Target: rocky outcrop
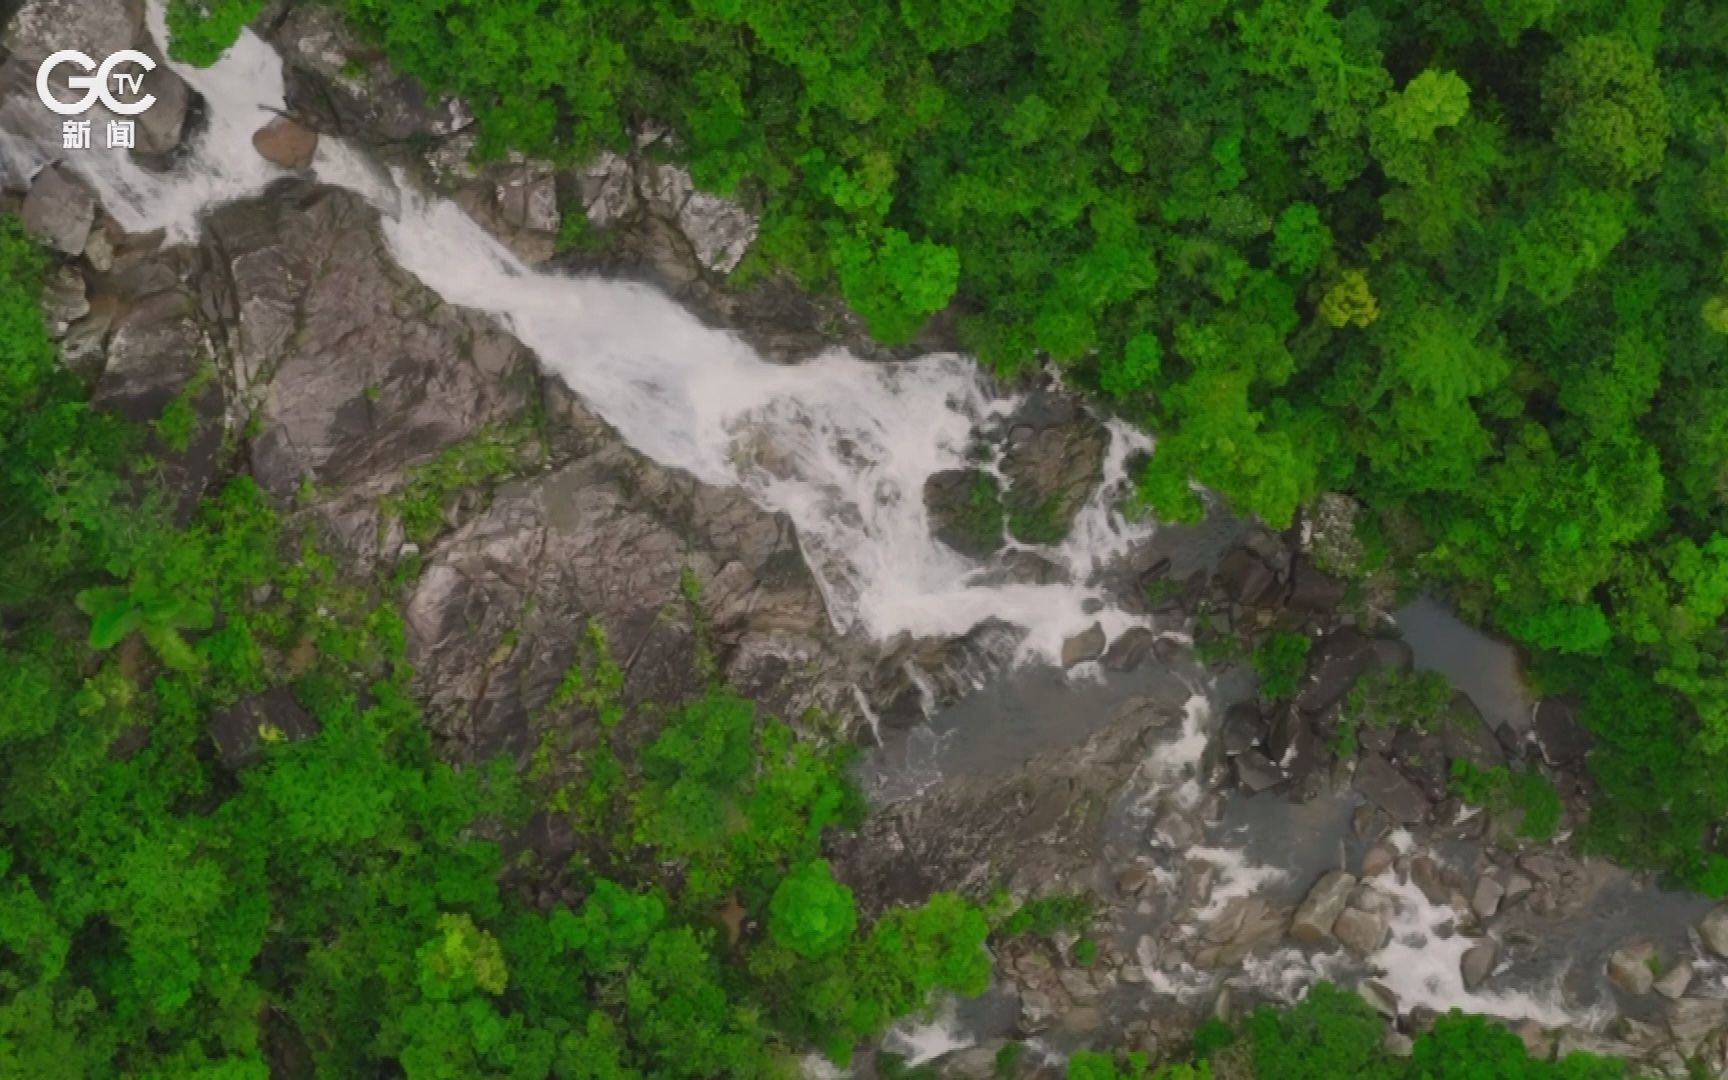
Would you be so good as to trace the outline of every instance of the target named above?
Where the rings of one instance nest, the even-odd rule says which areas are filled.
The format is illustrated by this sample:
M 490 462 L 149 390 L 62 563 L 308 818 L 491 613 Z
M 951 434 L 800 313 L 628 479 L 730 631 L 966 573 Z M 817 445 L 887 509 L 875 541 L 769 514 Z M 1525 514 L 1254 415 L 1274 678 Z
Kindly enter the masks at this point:
M 1056 543 L 1066 536 L 1077 514 L 1102 477 L 1103 461 L 1109 445 L 1109 433 L 1070 396 L 1042 391 L 1032 394 L 1013 418 L 1006 434 L 1000 467 L 1009 484 L 1004 496 L 1010 534 L 1025 543 Z
M 20 215 L 26 231 L 50 248 L 71 256 L 82 254 L 96 217 L 96 198 L 84 183 L 64 166 L 49 166 L 37 174 L 25 198 Z
M 935 473 L 925 483 L 924 500 L 931 522 L 931 532 L 941 541 L 960 553 L 976 559 L 986 558 L 1000 548 L 1005 540 L 1004 517 L 999 484 L 994 476 L 980 469 L 957 469 Z
M 421 571 L 407 594 L 409 650 L 431 722 L 439 733 L 468 747 L 526 749 L 527 727 L 575 660 L 591 620 L 604 628 L 626 673 L 626 696 L 673 700 L 702 683 L 694 622 L 700 624 L 724 671 L 742 689 L 793 712 L 838 700 L 837 661 L 824 605 L 787 520 L 758 510 L 742 493 L 712 489 L 636 454 L 556 380 L 542 379 L 531 354 L 485 315 L 450 307 L 394 264 L 378 230 L 376 213 L 353 194 L 300 181 L 285 181 L 263 197 L 220 207 L 209 216 L 204 245 L 206 306 L 217 314 L 226 380 L 249 415 L 250 464 L 260 484 L 279 499 L 304 504 L 355 569 L 380 568 L 403 556 L 405 536 L 390 503 L 426 463 L 446 452 L 541 418 L 506 480 L 484 491 L 450 492 L 428 546 L 411 552 Z M 685 612 L 687 575 L 700 586 L 699 613 Z
M 456 99 L 429 94 L 416 80 L 396 73 L 353 32 L 337 9 L 321 5 L 293 4 L 265 30 L 282 55 L 287 106 L 296 115 L 306 118 L 315 129 L 376 146 L 446 138 L 462 130 L 470 121 L 464 106 Z
M 1012 892 L 1049 891 L 1062 882 L 1090 872 L 1100 850 L 1104 812 L 1110 797 L 1127 783 L 1144 761 L 1146 747 L 1158 731 L 1181 723 L 1182 715 L 1175 707 L 1149 704 L 1124 708 L 1110 723 L 1079 746 L 1038 756 L 1008 775 L 958 777 L 938 784 L 919 796 L 885 808 L 843 843 L 835 861 L 839 872 L 870 910 L 946 888 L 981 893 L 1005 882 Z

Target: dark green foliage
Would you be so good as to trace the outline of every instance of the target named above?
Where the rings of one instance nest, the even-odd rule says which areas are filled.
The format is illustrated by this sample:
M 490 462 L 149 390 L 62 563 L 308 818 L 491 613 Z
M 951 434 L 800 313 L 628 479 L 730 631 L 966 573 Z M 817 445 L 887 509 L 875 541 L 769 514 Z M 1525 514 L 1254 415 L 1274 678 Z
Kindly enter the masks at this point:
M 1084 893 L 1052 893 L 1027 899 L 1000 921 L 996 931 L 1004 937 L 1027 935 L 1049 938 L 1061 933 L 1077 933 L 1091 926 L 1095 913 L 1095 904 L 1092 897 Z
M 1541 842 L 1550 839 L 1558 829 L 1563 809 L 1559 795 L 1552 783 L 1540 773 L 1532 770 L 1514 772 L 1503 766 L 1483 768 L 1463 758 L 1452 761 L 1449 788 L 1466 802 L 1499 810 L 1515 810 L 1520 812 L 1519 835 Z
M 1395 1056 L 1384 1047 L 1385 1023 L 1358 995 L 1323 982 L 1315 985 L 1301 1002 L 1287 1009 L 1261 1007 L 1244 1019 L 1238 1038 L 1222 1022 L 1210 1021 L 1197 1032 L 1191 1064 L 1173 1063 L 1150 1073 L 1130 1056 L 1123 1064 L 1103 1053 L 1074 1054 L 1067 1074 L 1070 1080 L 1206 1080 L 1214 1075 L 1212 1063 L 1219 1062 L 1218 1077 L 1251 1075 L 1257 1080 L 1336 1080 L 1341 1077 L 1362 1077 L 1371 1080 L 1618 1080 L 1630 1076 L 1623 1062 L 1577 1051 L 1558 1061 L 1531 1058 L 1520 1038 L 1494 1021 L 1453 1011 L 1416 1039 L 1409 1058 Z
M 1370 673 L 1358 680 L 1345 698 L 1340 716 L 1339 747 L 1342 753 L 1355 753 L 1359 731 L 1365 726 L 1375 728 L 1412 727 L 1421 730 L 1432 730 L 1443 722 L 1453 693 L 1451 685 L 1443 675 L 1429 671 L 1402 672 L 1389 670 Z
M 1287 700 L 1295 695 L 1305 670 L 1306 658 L 1312 644 L 1311 639 L 1302 633 L 1278 630 L 1272 632 L 1253 654 L 1253 666 L 1258 677 L 1262 696 L 1273 701 Z

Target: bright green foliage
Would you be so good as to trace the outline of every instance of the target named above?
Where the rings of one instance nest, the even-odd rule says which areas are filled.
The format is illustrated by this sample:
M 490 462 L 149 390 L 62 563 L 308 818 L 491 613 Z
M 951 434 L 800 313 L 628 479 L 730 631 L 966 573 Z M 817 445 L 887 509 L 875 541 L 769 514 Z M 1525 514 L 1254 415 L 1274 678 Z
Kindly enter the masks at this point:
M 1307 635 L 1297 632 L 1277 630 L 1272 632 L 1253 654 L 1253 665 L 1260 682 L 1260 693 L 1266 698 L 1273 701 L 1287 700 L 1294 696 L 1304 673 L 1307 655 L 1313 643 Z
M 1345 270 L 1336 284 L 1328 289 L 1320 301 L 1320 313 L 1332 327 L 1342 328 L 1348 326 L 1368 327 L 1379 317 L 1379 308 L 1365 275 L 1361 270 Z
M 1649 54 L 1627 39 L 1612 35 L 1593 35 L 1572 40 L 1544 74 L 1542 95 L 1555 121 L 1555 141 L 1589 178 L 1616 185 L 1632 184 L 1650 178 L 1661 169 L 1670 131 L 1668 108 L 1656 67 Z
M 140 632 L 164 663 L 175 670 L 188 671 L 197 667 L 198 659 L 179 632 L 186 629 L 208 629 L 213 619 L 208 604 L 147 580 L 137 580 L 126 586 L 96 587 L 80 591 L 75 599 L 78 608 L 92 619 L 88 645 L 95 650 L 105 650 L 113 647 L 134 632 Z
M 204 66 L 214 63 L 238 35 L 243 27 L 263 10 L 264 0 L 169 0 L 166 15 L 170 38 L 170 56 L 179 62 Z
M 804 956 L 813 958 L 829 954 L 851 937 L 856 927 L 856 913 L 851 890 L 834 881 L 826 861 L 815 860 L 794 867 L 782 880 L 771 900 L 769 929 L 775 940 Z

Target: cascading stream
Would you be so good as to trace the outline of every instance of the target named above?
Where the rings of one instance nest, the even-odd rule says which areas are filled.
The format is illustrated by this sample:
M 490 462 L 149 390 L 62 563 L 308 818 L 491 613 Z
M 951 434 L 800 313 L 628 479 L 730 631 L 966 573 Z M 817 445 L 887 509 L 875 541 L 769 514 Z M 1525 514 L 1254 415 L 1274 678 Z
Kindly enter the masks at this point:
M 1044 553 L 1069 570 L 1075 585 L 975 584 L 982 567 L 933 539 L 923 499 L 924 482 L 938 471 L 965 466 L 965 453 L 979 425 L 1011 413 L 1019 400 L 990 391 L 970 358 L 940 353 L 904 363 L 867 363 L 840 349 L 795 366 L 770 363 L 732 334 L 706 326 L 659 291 L 644 285 L 538 273 L 527 267 L 450 201 L 423 196 L 340 141 L 326 138 L 313 165 L 320 180 L 353 190 L 381 209 L 387 241 L 401 265 L 450 302 L 488 312 L 505 324 L 638 450 L 712 484 L 742 487 L 767 508 L 790 516 L 837 627 L 883 641 L 899 635 L 951 639 L 993 618 L 1024 629 L 1019 659 L 1055 662 L 1065 639 L 1099 623 L 1111 639 L 1141 620 L 1116 608 L 1087 579 L 1152 532 L 1152 524 L 1129 522 L 1114 506 L 1125 488 L 1127 459 L 1151 442 L 1125 425 L 1112 424 L 1106 480 L 1092 495 L 1066 543 Z M 255 193 L 283 174 L 252 149 L 251 134 L 284 106 L 281 62 L 269 45 L 249 32 L 210 69 L 170 66 L 206 100 L 210 120 L 188 159 L 169 175 L 143 171 L 124 154 L 90 150 L 66 156 L 128 231 L 164 229 L 171 240 L 195 240 L 200 212 L 210 204 Z M 7 170 L 24 175 L 41 164 L 20 156 L 49 143 L 37 138 L 8 149 Z M 44 124 L 45 110 L 13 110 L 6 121 Z M 152 33 L 165 37 L 160 6 L 151 5 Z
M 1098 622 L 1111 639 L 1142 620 L 1115 607 L 1090 581 L 1100 569 L 1150 536 L 1153 525 L 1128 521 L 1116 510 L 1132 456 L 1151 448 L 1148 437 L 1113 422 L 1104 478 L 1063 545 L 1043 552 L 1071 572 L 1075 585 L 977 584 L 982 567 L 933 539 L 922 496 L 925 481 L 939 471 L 966 466 L 965 451 L 979 427 L 1013 412 L 1018 400 L 991 391 L 967 357 L 944 353 L 896 364 L 866 363 L 839 349 L 798 365 L 773 365 L 731 334 L 705 326 L 659 291 L 641 285 L 541 274 L 526 267 L 451 202 L 421 195 L 338 140 L 324 139 L 314 164 L 319 179 L 357 191 L 381 210 L 389 246 L 403 266 L 449 302 L 487 311 L 505 323 L 638 451 L 714 485 L 736 485 L 793 521 L 837 627 L 883 641 L 901 635 L 952 638 L 994 618 L 1025 630 L 1020 659 L 1055 661 L 1065 639 Z M 255 153 L 251 134 L 284 105 L 282 63 L 269 46 L 249 32 L 211 69 L 170 66 L 206 99 L 208 122 L 188 156 L 171 174 L 148 173 L 120 152 L 82 151 L 64 157 L 92 184 L 109 213 L 132 233 L 162 229 L 173 242 L 197 239 L 200 213 L 212 204 L 257 193 L 284 174 Z M 1469 994 L 1456 985 L 1456 944 L 1436 950 L 1438 914 L 1410 888 L 1389 887 L 1407 907 L 1390 944 L 1368 962 L 1400 973 L 1396 988 L 1411 1001 L 1560 1020 L 1558 1004 L 1526 995 Z M 44 164 L 57 119 L 28 100 L 0 105 L 0 174 L 19 182 Z M 1196 697 L 1181 733 L 1147 763 L 1154 785 L 1189 797 L 1208 736 L 1206 702 Z M 1199 848 L 1190 854 L 1220 864 L 1224 898 L 1255 889 L 1278 874 L 1221 848 Z M 1314 974 L 1314 959 L 1281 953 L 1262 962 L 1258 980 L 1271 987 L 1292 973 Z M 160 3 L 152 3 L 148 18 L 158 42 L 165 37 Z

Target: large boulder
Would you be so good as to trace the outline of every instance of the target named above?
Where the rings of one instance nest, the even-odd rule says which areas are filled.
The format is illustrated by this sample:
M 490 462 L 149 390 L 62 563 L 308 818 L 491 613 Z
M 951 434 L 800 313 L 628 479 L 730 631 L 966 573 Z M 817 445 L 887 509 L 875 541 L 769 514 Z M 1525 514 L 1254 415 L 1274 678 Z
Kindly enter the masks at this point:
M 1655 954 L 1654 946 L 1648 943 L 1638 943 L 1621 947 L 1612 954 L 1607 965 L 1607 974 L 1612 983 L 1623 992 L 1636 997 L 1651 991 L 1655 978 L 1652 962 Z
M 1728 959 L 1728 904 L 1724 904 L 1713 909 L 1700 923 L 1698 929 L 1700 938 L 1706 947 L 1718 957 Z
M 1308 944 L 1319 944 L 1332 939 L 1335 924 L 1345 910 L 1357 882 L 1355 876 L 1335 870 L 1322 875 L 1292 917 L 1289 934 L 1293 939 Z
M 276 688 L 246 699 L 230 708 L 218 712 L 210 718 L 207 728 L 223 764 L 230 769 L 239 769 L 258 760 L 270 745 L 307 739 L 319 733 L 319 722 L 302 708 L 286 688 Z
M 999 484 L 993 475 L 982 470 L 956 469 L 935 473 L 926 482 L 923 495 L 933 534 L 944 543 L 962 554 L 978 559 L 985 558 L 1001 547 L 1005 541 L 1003 508 Z
M 252 138 L 253 147 L 263 158 L 281 168 L 295 170 L 307 168 L 312 163 L 318 144 L 318 134 L 292 117 L 276 117 L 255 132 Z
M 1028 543 L 1056 543 L 1066 536 L 1076 516 L 1102 477 L 1103 461 L 1110 442 L 1107 430 L 1066 395 L 1039 391 L 1032 394 L 1010 422 L 1000 469 L 1010 485 L 1004 495 L 1010 530 L 1016 538 Z
M 1492 939 L 1485 939 L 1471 947 L 1462 955 L 1460 963 L 1460 973 L 1465 989 L 1471 991 L 1476 990 L 1492 973 L 1499 957 L 1499 943 Z
M 1364 674 L 1379 667 L 1382 660 L 1373 640 L 1354 628 L 1343 628 L 1328 635 L 1317 643 L 1309 657 L 1307 678 L 1296 698 L 1297 705 L 1307 712 L 1320 712 L 1341 701 L 1358 679 Z
M 1308 555 L 1296 558 L 1293 569 L 1291 589 L 1286 603 L 1292 610 L 1320 614 L 1331 612 L 1343 601 L 1349 585 L 1345 580 L 1320 570 Z
M 1569 703 L 1559 699 L 1550 698 L 1542 701 L 1536 708 L 1533 734 L 1544 758 L 1552 766 L 1575 765 L 1583 760 L 1591 746 L 1590 734 L 1577 717 L 1575 708 Z
M 1431 806 L 1422 792 L 1381 756 L 1373 753 L 1365 753 L 1361 756 L 1354 778 L 1355 785 L 1368 801 L 1382 810 L 1397 824 L 1415 824 L 1425 819 Z
M 1503 746 L 1487 725 L 1480 711 L 1469 696 L 1461 691 L 1456 691 L 1441 725 L 1441 734 L 1445 756 L 1449 760 L 1463 759 L 1482 769 L 1506 765 L 1506 756 Z
M 136 144 L 132 152 L 134 159 L 146 167 L 161 168 L 170 164 L 174 152 L 179 148 L 186 133 L 197 96 L 171 68 L 153 43 L 141 49 L 156 62 L 156 67 L 143 75 L 141 93 L 153 95 L 156 99 L 149 109 L 136 117 Z
M 97 200 L 89 188 L 66 167 L 55 165 L 42 169 L 36 176 L 23 203 L 20 216 L 26 231 L 47 246 L 68 255 L 76 256 L 83 252 L 95 220 Z

